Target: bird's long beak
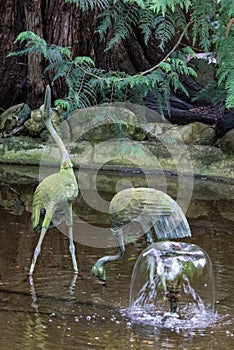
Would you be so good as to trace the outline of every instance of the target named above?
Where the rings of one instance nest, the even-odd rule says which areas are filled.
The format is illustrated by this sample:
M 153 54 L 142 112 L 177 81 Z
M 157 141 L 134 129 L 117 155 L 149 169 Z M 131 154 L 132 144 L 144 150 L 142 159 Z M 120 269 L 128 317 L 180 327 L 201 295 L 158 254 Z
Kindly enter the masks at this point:
M 51 90 L 49 85 L 46 86 L 45 94 L 44 105 L 44 109 L 46 117 L 46 119 L 49 119 L 50 118 L 51 110 Z

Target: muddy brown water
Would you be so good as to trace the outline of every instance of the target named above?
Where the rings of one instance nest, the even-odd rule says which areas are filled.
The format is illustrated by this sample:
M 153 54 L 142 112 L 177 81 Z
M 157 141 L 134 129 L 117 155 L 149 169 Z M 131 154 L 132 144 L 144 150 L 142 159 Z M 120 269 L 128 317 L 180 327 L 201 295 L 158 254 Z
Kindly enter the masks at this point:
M 39 235 L 31 230 L 30 205 L 36 183 L 23 185 L 16 178 L 8 183 L 5 177 L 1 184 L 0 221 L 1 240 L 0 251 L 0 349 L 47 349 L 191 349 L 216 350 L 234 349 L 234 240 L 233 201 L 233 186 L 225 185 L 221 191 L 219 183 L 211 183 L 206 189 L 206 181 L 195 185 L 195 189 L 188 213 L 193 237 L 185 241 L 200 245 L 208 253 L 213 264 L 216 294 L 215 311 L 218 319 L 212 326 L 189 329 L 174 330 L 141 323 L 136 323 L 128 317 L 125 311 L 128 307 L 131 273 L 136 260 L 145 245 L 144 240 L 140 237 L 136 242 L 127 244 L 125 257 L 120 261 L 106 265 L 108 279 L 106 286 L 99 284 L 91 273 L 92 266 L 99 257 L 116 252 L 116 248 L 103 248 L 85 245 L 85 238 L 89 228 L 98 226 L 108 228 L 108 214 L 91 208 L 85 204 L 80 196 L 75 204 L 75 211 L 79 211 L 79 218 L 75 218 L 75 225 L 82 238 L 76 242 L 76 251 L 79 268 L 79 274 L 77 278 L 73 275 L 67 237 L 57 228 L 50 229 L 46 236 L 35 270 L 34 279 L 30 281 L 27 275 L 33 251 Z M 101 195 L 108 202 L 113 197 L 113 188 L 108 193 L 108 187 Z M 87 229 L 81 219 L 90 224 Z M 106 183 L 113 181 L 106 175 Z M 229 199 L 227 193 L 231 194 Z

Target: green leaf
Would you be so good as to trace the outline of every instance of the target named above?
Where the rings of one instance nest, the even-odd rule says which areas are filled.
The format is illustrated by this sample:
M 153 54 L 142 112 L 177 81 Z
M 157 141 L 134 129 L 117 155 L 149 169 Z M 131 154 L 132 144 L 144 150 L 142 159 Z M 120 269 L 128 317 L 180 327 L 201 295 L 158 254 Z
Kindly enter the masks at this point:
M 89 66 L 93 66 L 94 68 L 95 64 L 94 62 L 90 57 L 86 56 L 79 56 L 74 58 L 74 63 L 78 65 L 88 64 Z

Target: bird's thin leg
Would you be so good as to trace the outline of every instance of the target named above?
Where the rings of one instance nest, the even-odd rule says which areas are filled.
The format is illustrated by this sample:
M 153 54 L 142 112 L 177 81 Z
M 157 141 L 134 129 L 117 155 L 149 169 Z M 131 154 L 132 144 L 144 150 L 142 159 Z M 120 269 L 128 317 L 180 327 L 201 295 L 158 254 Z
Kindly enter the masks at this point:
M 147 244 L 148 245 L 152 244 L 153 242 L 153 238 L 152 229 L 149 229 L 146 233 L 145 231 L 144 237 Z
M 121 227 L 121 229 L 114 229 L 113 227 L 112 232 L 116 237 L 116 238 L 120 252 L 119 255 L 120 253 L 120 258 L 124 255 L 125 251 L 125 247 L 123 235 L 123 231 Z
M 39 239 L 36 247 L 34 253 L 32 260 L 31 266 L 30 268 L 29 275 L 32 275 L 34 270 L 37 259 L 39 254 L 40 254 L 42 242 L 43 242 L 44 238 L 53 216 L 53 211 L 50 211 L 48 210 L 45 215 L 45 217 L 42 224 L 42 227 Z
M 29 276 L 30 289 L 31 289 L 32 302 L 31 306 L 35 309 L 36 309 L 36 312 L 38 312 L 38 307 L 39 305 L 37 303 L 37 297 L 35 288 L 33 278 L 33 276 Z
M 34 253 L 32 260 L 31 266 L 30 268 L 29 275 L 32 275 L 34 270 L 35 266 L 38 256 L 39 255 L 41 250 L 41 246 L 47 230 L 46 226 L 45 228 L 42 228 L 38 242 L 36 247 Z
M 69 203 L 69 205 L 66 211 L 66 223 L 68 228 L 69 242 L 69 249 L 71 254 L 74 271 L 76 273 L 78 273 L 78 269 L 75 252 L 75 247 L 73 239 L 73 226 L 72 209 L 72 203 Z

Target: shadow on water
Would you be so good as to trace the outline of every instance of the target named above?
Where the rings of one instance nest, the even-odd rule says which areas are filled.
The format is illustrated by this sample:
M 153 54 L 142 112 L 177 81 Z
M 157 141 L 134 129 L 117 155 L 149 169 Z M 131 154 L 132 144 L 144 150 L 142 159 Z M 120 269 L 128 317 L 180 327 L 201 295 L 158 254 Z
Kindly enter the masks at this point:
M 31 228 L 31 202 L 36 183 L 22 185 L 16 178 L 8 183 L 6 177 L 0 187 L 0 223 L 1 238 L 0 255 L 0 336 L 2 349 L 130 349 L 220 349 L 224 350 L 233 348 L 234 332 L 234 296 L 233 292 L 234 278 L 233 258 L 234 254 L 233 215 L 233 186 L 202 182 L 196 183 L 193 198 L 187 214 L 191 227 L 193 237 L 183 241 L 199 245 L 208 253 L 212 262 L 215 279 L 215 314 L 209 315 L 214 320 L 200 319 L 197 328 L 188 324 L 171 327 L 170 320 L 160 324 L 131 318 L 128 313 L 129 295 L 132 271 L 137 258 L 145 247 L 143 239 L 139 238 L 136 243 L 127 244 L 125 257 L 118 262 L 107 264 L 107 286 L 100 285 L 91 274 L 91 269 L 96 260 L 107 253 L 112 254 L 116 252 L 116 248 L 97 248 L 84 245 L 82 240 L 76 243 L 77 258 L 80 270 L 78 277 L 74 278 L 67 237 L 54 228 L 49 231 L 45 239 L 32 282 L 27 275 L 33 251 L 37 242 L 38 236 Z M 109 223 L 108 213 L 100 213 L 95 209 L 88 207 L 80 196 L 75 204 L 75 211 L 79 213 L 79 218 L 93 226 L 97 225 L 108 227 Z M 116 179 L 104 174 L 99 187 L 100 194 L 107 202 L 113 197 Z M 168 186 L 169 195 L 175 193 L 174 179 L 170 179 Z M 143 185 L 144 179 L 136 177 L 131 180 L 136 186 Z M 85 240 L 85 230 L 82 231 L 83 226 L 76 222 L 81 236 Z M 102 189 L 101 183 L 105 183 L 107 187 Z

